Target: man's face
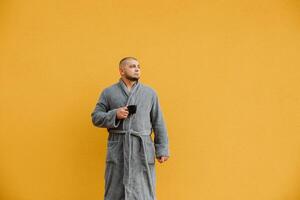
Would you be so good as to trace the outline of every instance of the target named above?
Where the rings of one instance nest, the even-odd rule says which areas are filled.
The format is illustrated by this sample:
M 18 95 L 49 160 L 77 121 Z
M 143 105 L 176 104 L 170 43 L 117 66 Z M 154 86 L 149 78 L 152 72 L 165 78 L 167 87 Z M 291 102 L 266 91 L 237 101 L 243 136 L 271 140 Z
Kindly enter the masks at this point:
M 125 62 L 125 64 L 122 69 L 121 73 L 123 73 L 122 75 L 127 79 L 132 81 L 136 81 L 140 78 L 141 72 L 139 62 L 135 60 L 131 59 Z

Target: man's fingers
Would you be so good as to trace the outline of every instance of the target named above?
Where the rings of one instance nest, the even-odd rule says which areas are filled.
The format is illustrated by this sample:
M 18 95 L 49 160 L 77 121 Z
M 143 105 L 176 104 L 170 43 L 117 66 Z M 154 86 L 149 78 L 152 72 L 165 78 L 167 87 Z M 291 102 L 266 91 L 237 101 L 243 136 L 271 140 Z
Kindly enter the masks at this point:
M 122 110 L 121 108 L 121 112 L 124 113 L 129 113 L 129 111 L 128 111 L 123 108 Z
M 161 164 L 163 162 L 163 158 L 161 157 L 159 157 L 158 160 Z
M 162 156 L 158 158 L 158 161 L 161 163 L 165 162 L 166 160 L 167 162 L 168 157 L 166 157 Z

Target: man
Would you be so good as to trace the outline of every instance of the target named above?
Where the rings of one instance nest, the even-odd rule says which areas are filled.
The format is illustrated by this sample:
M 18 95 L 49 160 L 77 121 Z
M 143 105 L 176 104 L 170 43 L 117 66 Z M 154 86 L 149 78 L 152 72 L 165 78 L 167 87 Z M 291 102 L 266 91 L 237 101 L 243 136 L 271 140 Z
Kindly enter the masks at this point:
M 154 89 L 139 82 L 141 70 L 138 60 L 133 57 L 125 57 L 119 63 L 119 70 L 121 77 L 118 82 L 104 89 L 101 93 L 95 108 L 91 115 L 93 124 L 97 127 L 107 128 L 108 132 L 105 175 L 105 189 L 104 200 L 156 200 L 156 186 L 155 157 L 161 163 L 165 162 L 169 157 L 169 145 L 167 131 L 164 121 L 157 94 Z M 129 105 L 136 105 L 136 110 L 131 112 L 128 108 Z M 154 143 L 151 136 L 154 131 Z

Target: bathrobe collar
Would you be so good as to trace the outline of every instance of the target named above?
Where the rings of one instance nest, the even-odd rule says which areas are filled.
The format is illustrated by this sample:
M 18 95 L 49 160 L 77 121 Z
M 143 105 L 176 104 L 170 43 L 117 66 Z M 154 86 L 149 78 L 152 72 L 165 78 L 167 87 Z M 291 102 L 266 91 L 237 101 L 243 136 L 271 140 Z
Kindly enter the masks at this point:
M 132 92 L 136 90 L 136 87 L 140 84 L 138 79 L 137 81 L 136 81 L 131 88 L 130 92 L 126 85 L 124 81 L 123 82 L 122 78 L 119 78 L 119 84 L 120 86 L 127 96 L 130 96 Z

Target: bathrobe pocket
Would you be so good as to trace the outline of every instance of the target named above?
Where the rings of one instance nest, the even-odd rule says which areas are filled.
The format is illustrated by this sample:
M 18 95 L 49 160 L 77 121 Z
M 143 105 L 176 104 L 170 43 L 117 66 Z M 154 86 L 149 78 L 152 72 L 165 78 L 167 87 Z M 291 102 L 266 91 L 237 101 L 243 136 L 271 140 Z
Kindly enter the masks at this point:
M 107 147 L 106 162 L 116 163 L 117 164 L 120 160 L 120 154 L 121 156 L 120 147 L 120 142 L 117 140 L 108 140 L 107 143 Z
M 145 141 L 145 147 L 146 151 L 147 159 L 148 164 L 154 164 L 155 162 L 155 147 L 153 142 L 151 141 L 153 140 L 147 141 L 149 140 Z

